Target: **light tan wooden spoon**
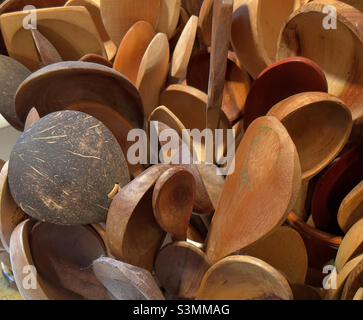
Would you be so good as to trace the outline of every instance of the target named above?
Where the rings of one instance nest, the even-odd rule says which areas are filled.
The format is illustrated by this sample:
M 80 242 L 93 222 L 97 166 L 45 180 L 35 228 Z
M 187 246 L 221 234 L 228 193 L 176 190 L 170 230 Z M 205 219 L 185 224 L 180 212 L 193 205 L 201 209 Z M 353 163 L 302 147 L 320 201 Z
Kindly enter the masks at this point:
M 168 71 L 169 55 L 169 43 L 166 35 L 162 33 L 158 33 L 150 43 L 144 55 L 140 64 L 136 82 L 136 86 L 139 90 L 143 102 L 145 117 L 147 118 L 153 110 L 159 106 L 159 97 L 166 80 Z
M 189 20 L 185 26 L 183 31 L 175 47 L 171 62 L 171 76 L 176 79 L 185 79 L 187 69 L 192 52 L 194 45 L 198 24 L 198 17 L 192 15 Z
M 266 263 L 259 259 L 247 256 L 232 256 L 223 259 L 212 266 L 204 276 L 196 298 L 199 300 L 291 300 L 293 297 L 291 289 L 286 279 L 275 269 Z
M 150 272 L 144 269 L 107 257 L 101 257 L 93 262 L 93 269 L 96 276 L 107 289 L 115 299 L 120 300 L 164 300 L 164 297 Z
M 153 27 L 149 22 L 143 21 L 138 21 L 128 30 L 121 42 L 118 49 L 113 65 L 114 69 L 118 71 L 127 77 L 132 83 L 136 85 L 137 78 L 141 62 L 148 47 L 150 43 L 155 36 L 155 31 Z
M 155 274 L 161 285 L 169 295 L 176 298 L 189 299 L 194 299 L 196 295 L 205 272 L 209 269 L 210 264 L 204 252 L 200 249 L 188 242 L 174 242 L 163 247 L 158 254 L 155 261 Z
M 363 218 L 363 180 L 350 192 L 347 195 L 343 200 L 340 206 L 337 217 L 339 225 L 344 232 L 348 232 L 351 227 L 358 221 Z
M 353 300 L 355 300 L 362 301 L 363 299 L 363 288 L 360 288 L 356 293 L 353 298 Z
M 250 247 L 240 251 L 240 253 L 258 258 L 268 263 L 285 275 L 289 282 L 290 283 L 295 283 L 304 284 L 308 268 L 308 258 L 306 248 L 303 240 L 299 233 L 290 227 L 285 226 L 281 226 L 270 235 L 251 246 Z
M 348 261 L 362 253 L 363 253 L 363 219 L 361 219 L 353 225 L 343 239 L 341 244 L 338 250 L 337 255 L 335 260 L 335 264 L 338 271 L 339 272 L 344 266 Z
M 209 47 L 211 45 L 212 31 L 213 8 L 213 6 L 214 0 L 204 0 L 201 7 L 200 11 L 198 24 L 200 37 L 205 46 Z
M 341 299 L 342 300 L 353 300 L 355 294 L 359 289 L 359 288 L 363 287 L 363 261 L 361 261 L 350 273 L 346 281 L 342 292 Z
M 132 25 L 141 20 L 146 21 L 152 24 L 155 29 L 157 26 L 160 14 L 160 0 L 141 0 L 137 1 L 131 0 L 126 0 L 122 1 L 116 0 L 100 0 L 100 5 L 101 15 L 106 29 L 113 42 L 118 46 L 126 33 Z
M 165 33 L 170 40 L 174 34 L 179 21 L 181 5 L 181 0 L 160 0 L 160 16 L 159 21 L 157 27 L 157 31 L 160 32 Z

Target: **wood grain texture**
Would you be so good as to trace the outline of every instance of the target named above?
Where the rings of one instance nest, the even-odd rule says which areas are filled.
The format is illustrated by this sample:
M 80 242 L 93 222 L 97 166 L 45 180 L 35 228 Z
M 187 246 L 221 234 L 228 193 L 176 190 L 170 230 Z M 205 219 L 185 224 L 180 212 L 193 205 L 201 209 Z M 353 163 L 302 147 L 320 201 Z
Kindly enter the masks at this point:
M 363 32 L 360 26 L 363 20 L 362 14 L 359 10 L 340 1 L 333 3 L 336 9 L 337 17 L 337 27 L 336 32 L 329 32 L 332 30 L 322 28 L 321 22 L 326 16 L 322 11 L 326 3 L 319 1 L 314 1 L 305 5 L 291 15 L 282 32 L 278 53 L 278 59 L 299 55 L 309 58 L 319 64 L 325 72 L 329 86 L 329 92 L 343 100 L 352 111 L 353 120 L 360 122 L 363 115 L 362 100 L 363 93 L 362 86 L 363 80 L 361 76 L 362 73 L 361 52 L 363 45 Z
M 342 292 L 341 300 L 353 300 L 354 297 L 357 291 L 362 287 L 363 287 L 363 261 L 361 261 L 351 272 L 347 278 Z
M 125 76 L 135 85 L 136 85 L 137 78 L 141 62 L 149 45 L 155 36 L 155 31 L 153 27 L 149 22 L 143 21 L 139 21 L 132 25 L 125 35 L 120 44 L 114 61 L 113 68 L 121 73 Z
M 304 92 L 328 92 L 328 84 L 322 69 L 314 62 L 306 58 L 300 57 L 294 57 L 282 60 L 266 68 L 257 78 L 253 84 L 246 100 L 244 111 L 244 128 L 246 129 L 252 121 L 261 116 L 266 115 L 271 108 L 276 104 L 285 99 L 296 94 Z
M 204 0 L 201 7 L 199 16 L 198 27 L 199 35 L 204 45 L 208 47 L 211 46 L 212 32 L 213 7 L 214 0 Z
M 274 116 L 284 124 L 288 131 L 296 147 L 298 152 L 302 170 L 302 179 L 310 179 L 321 171 L 336 158 L 346 144 L 350 136 L 353 124 L 350 111 L 341 100 L 327 93 L 313 92 L 305 92 L 290 97 L 276 104 L 267 114 L 271 116 Z
M 230 39 L 232 19 L 233 9 L 233 0 L 214 0 L 213 13 L 211 47 L 210 70 L 209 77 L 208 92 L 207 115 L 207 128 L 214 130 L 218 128 L 221 115 L 221 111 L 223 99 L 223 95 L 227 66 L 228 51 L 230 44 Z
M 101 0 L 100 5 L 101 15 L 106 29 L 114 43 L 118 46 L 126 33 L 133 24 L 141 20 L 146 21 L 152 24 L 155 29 L 157 26 L 160 14 L 160 0 L 127 0 L 123 1 L 115 0 Z
M 16 92 L 20 84 L 30 75 L 30 71 L 24 66 L 22 64 L 11 58 L 6 56 L 0 55 L 0 81 L 2 89 L 2 97 L 0 101 L 0 113 L 15 129 L 22 130 L 22 125 L 16 114 L 14 100 Z
M 15 145 L 10 157 L 9 166 L 9 186 L 15 201 L 26 213 L 38 220 L 67 225 L 95 223 L 105 221 L 110 202 L 107 196 L 117 182 L 122 187 L 130 180 L 125 158 L 121 149 L 113 135 L 103 124 L 93 117 L 83 113 L 74 111 L 61 111 L 45 116 L 22 135 Z
M 212 266 L 204 276 L 197 295 L 197 299 L 204 300 L 290 300 L 293 298 L 291 290 L 287 281 L 278 271 L 266 263 L 259 259 L 247 256 L 232 256 L 223 259 Z
M 171 39 L 175 32 L 177 25 L 179 21 L 181 5 L 181 0 L 160 0 L 160 16 L 159 21 L 157 27 L 157 31 L 167 34 L 168 39 Z
M 212 223 L 208 238 L 207 249 L 207 255 L 212 261 L 216 261 L 232 253 L 245 248 L 270 234 L 273 230 L 281 225 L 286 218 L 295 202 L 301 183 L 301 170 L 296 149 L 287 131 L 275 117 L 261 117 L 254 122 L 246 132 L 236 152 L 236 167 L 234 173 L 227 177 Z
M 99 280 L 107 289 L 115 300 L 164 300 L 164 297 L 150 272 L 144 269 L 107 257 L 101 257 L 93 262 L 93 270 Z
M 164 88 L 168 72 L 169 60 L 169 43 L 166 35 L 162 33 L 157 33 L 146 50 L 141 62 L 140 65 L 136 82 L 136 86 L 138 89 L 143 102 L 145 117 L 148 117 L 153 110 L 159 106 L 159 99 L 160 93 Z
M 288 280 L 290 284 L 304 284 L 308 267 L 308 260 L 307 251 L 303 240 L 299 233 L 290 227 L 283 226 L 276 229 L 272 234 L 250 246 L 250 247 L 240 251 L 240 254 L 251 256 L 258 258 L 269 264 L 281 272 Z
M 92 270 L 92 262 L 101 256 L 106 255 L 106 250 L 103 241 L 95 231 L 89 226 L 62 226 L 46 223 L 37 223 L 32 229 L 30 239 L 30 248 L 35 267 L 39 275 L 54 286 L 62 288 L 89 300 L 109 300 L 108 292 L 98 280 Z
M 159 226 L 154 217 L 152 205 L 152 197 L 153 189 L 157 180 L 163 172 L 170 168 L 168 165 L 154 165 L 138 176 L 128 184 L 116 195 L 111 204 L 107 218 L 106 230 L 109 241 L 109 246 L 114 257 L 125 262 L 152 271 L 155 256 L 164 241 L 165 233 Z
M 352 226 L 352 227 L 344 237 L 340 246 L 335 260 L 335 264 L 338 271 L 339 272 L 344 266 L 348 261 L 363 253 L 363 219 L 362 219 Z
M 72 61 L 77 60 L 87 53 L 96 53 L 106 57 L 104 46 L 93 21 L 89 13 L 85 7 L 61 7 L 55 8 L 37 9 L 35 12 L 37 16 L 37 29 L 49 40 L 65 61 Z M 0 22 L 4 39 L 9 55 L 22 63 L 33 71 L 39 69 L 39 59 L 36 47 L 32 38 L 31 31 L 23 28 L 23 21 L 29 13 L 20 11 L 15 13 L 1 15 Z
M 155 261 L 155 274 L 161 285 L 166 291 L 170 295 L 175 298 L 188 299 L 193 299 L 195 298 L 205 272 L 210 268 L 210 263 L 202 250 L 187 242 L 174 242 L 163 247 L 158 254 Z
M 158 179 L 154 188 L 152 202 L 155 219 L 163 230 L 171 235 L 176 240 L 185 241 L 187 237 L 187 231 L 192 213 L 196 189 L 194 176 L 188 171 L 182 167 L 175 166 L 164 172 Z
M 26 119 L 24 127 L 24 131 L 26 131 L 37 122 L 41 119 L 40 118 L 39 114 L 36 109 L 36 108 L 33 107 L 29 112 Z

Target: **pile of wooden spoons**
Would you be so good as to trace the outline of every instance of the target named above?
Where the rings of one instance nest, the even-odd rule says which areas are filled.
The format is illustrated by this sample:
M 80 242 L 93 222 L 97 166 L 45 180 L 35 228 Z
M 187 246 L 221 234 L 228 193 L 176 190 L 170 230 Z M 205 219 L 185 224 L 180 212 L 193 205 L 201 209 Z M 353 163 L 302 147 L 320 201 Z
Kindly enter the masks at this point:
M 0 299 L 53 300 L 154 300 L 175 299 L 198 300 L 279 300 L 326 299 L 363 300 L 363 29 L 363 8 L 357 1 L 319 0 L 51 0 L 5 0 L 0 5 L 0 112 L 10 125 L 21 132 L 9 158 L 0 161 Z M 323 24 L 326 5 L 333 6 L 337 13 L 336 29 Z M 205 134 L 204 138 L 197 140 L 196 131 Z M 216 145 L 218 132 L 224 135 Z

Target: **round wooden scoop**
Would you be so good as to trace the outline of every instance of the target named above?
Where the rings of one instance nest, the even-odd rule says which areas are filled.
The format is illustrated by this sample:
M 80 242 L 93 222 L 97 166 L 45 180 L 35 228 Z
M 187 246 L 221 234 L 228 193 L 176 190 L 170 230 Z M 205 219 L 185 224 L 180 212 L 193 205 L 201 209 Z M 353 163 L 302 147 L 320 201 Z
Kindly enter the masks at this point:
M 165 299 L 150 272 L 132 265 L 106 257 L 101 257 L 93 262 L 93 269 L 96 276 L 99 280 L 107 289 L 112 296 L 117 300 L 163 300 Z
M 308 260 L 307 251 L 303 240 L 299 233 L 290 227 L 282 226 L 277 229 L 270 235 L 246 249 L 240 251 L 240 254 L 252 256 L 261 259 L 275 268 L 285 275 L 289 282 L 294 284 L 298 283 L 304 285 L 308 267 Z
M 106 250 L 103 241 L 91 227 L 87 226 L 59 226 L 47 223 L 38 223 L 32 228 L 30 239 L 30 247 L 32 256 L 37 272 L 45 279 L 55 286 L 63 288 L 80 296 L 87 299 L 98 300 L 109 300 L 108 292 L 98 280 L 92 270 L 92 262 L 101 256 L 106 255 Z
M 195 298 L 203 277 L 206 272 L 209 268 L 210 264 L 204 252 L 195 246 L 187 242 L 174 242 L 176 243 L 169 244 L 162 248 L 158 254 L 155 261 L 155 274 L 161 285 L 169 295 L 176 298 L 187 299 L 193 299 Z
M 67 225 L 95 223 L 105 221 L 110 201 L 107 196 L 115 184 L 124 185 L 130 180 L 126 162 L 121 149 L 113 135 L 100 121 L 84 113 L 73 111 L 61 111 L 45 116 L 24 133 L 17 142 L 11 154 L 9 164 L 9 186 L 15 201 L 26 213 L 38 220 Z
M 345 236 L 340 246 L 335 260 L 335 264 L 338 271 L 339 272 L 347 262 L 358 255 L 363 253 L 363 218 L 354 224 Z
M 2 168 L 0 174 L 0 237 L 2 245 L 5 250 L 9 251 L 10 239 L 11 235 L 13 231 L 19 223 L 26 219 L 27 215 L 18 207 L 13 198 L 10 192 L 8 184 L 8 161 Z
M 123 1 L 115 0 L 101 0 L 100 5 L 101 15 L 106 29 L 114 43 L 118 46 L 130 27 L 138 21 L 148 21 L 155 29 L 159 20 L 160 14 L 160 0 L 138 0 L 140 1 L 128 0 Z
M 351 110 L 354 121 L 361 119 L 363 115 L 363 89 L 362 91 L 363 80 L 360 75 L 363 71 L 362 56 L 363 43 L 362 42 L 363 31 L 358 26 L 363 22 L 363 17 L 359 10 L 340 1 L 335 1 L 333 4 L 336 11 L 336 32 L 331 33 L 331 28 L 326 28 L 322 27 L 322 21 L 328 16 L 324 12 L 324 8 L 327 4 L 326 2 L 316 1 L 308 3 L 297 10 L 291 15 L 285 25 L 281 35 L 278 53 L 278 59 L 282 59 L 293 56 L 299 55 L 307 57 L 313 60 L 321 66 L 325 73 L 329 86 L 329 92 L 344 101 Z M 344 50 L 342 50 L 342 43 L 344 43 Z
M 350 192 L 349 192 L 342 202 L 339 209 L 337 219 L 338 217 L 338 223 L 340 227 L 344 232 L 348 232 L 351 227 L 363 217 L 363 182 L 361 182 Z
M 261 73 L 253 84 L 246 100 L 244 111 L 244 125 L 245 129 L 249 126 L 254 119 L 267 114 L 270 109 L 277 103 L 293 95 L 304 92 L 312 92 L 317 91 L 324 92 L 328 91 L 327 81 L 323 72 L 317 64 L 307 58 L 299 57 L 292 57 L 278 62 L 268 67 Z
M 165 233 L 160 227 L 156 221 L 153 213 L 152 202 L 153 189 L 157 180 L 163 172 L 171 167 L 167 165 L 154 165 L 138 176 L 128 184 L 114 197 L 109 210 L 107 218 L 106 230 L 109 243 L 110 249 L 114 257 L 125 262 L 152 271 L 154 260 L 154 256 L 161 246 L 165 237 Z
M 363 157 L 363 145 L 360 145 L 343 154 L 342 156 L 329 167 L 319 179 L 317 183 L 313 194 L 311 211 L 316 228 L 335 234 L 341 233 L 337 220 L 337 216 L 341 203 L 348 193 L 359 183 L 363 180 L 363 169 L 361 165 Z
M 213 218 L 207 244 L 207 255 L 212 261 L 216 261 L 232 253 L 245 248 L 269 234 L 283 223 L 295 202 L 301 183 L 301 171 L 296 148 L 287 131 L 275 117 L 261 117 L 254 122 L 246 132 L 236 152 L 235 172 L 227 177 L 216 211 Z
M 128 78 L 135 86 L 141 62 L 148 47 L 155 35 L 155 31 L 153 27 L 149 22 L 143 21 L 138 21 L 128 30 L 121 42 L 118 49 L 113 65 L 114 69 L 118 71 Z
M 80 296 L 59 287 L 57 287 L 45 280 L 36 270 L 32 256 L 30 245 L 31 230 L 33 229 L 34 222 L 28 219 L 20 223 L 15 229 L 11 237 L 10 244 L 10 256 L 12 268 L 17 287 L 21 295 L 24 300 L 59 300 L 80 299 Z
M 196 189 L 194 177 L 191 173 L 182 167 L 176 166 L 165 171 L 158 179 L 154 188 L 152 201 L 155 218 L 158 223 L 163 230 L 171 234 L 174 239 L 181 241 L 186 240 L 189 223 L 192 212 Z
M 282 122 L 287 129 L 296 147 L 298 152 L 302 170 L 302 179 L 309 179 L 320 172 L 332 161 L 333 161 L 343 148 L 348 140 L 352 129 L 352 120 L 350 111 L 340 99 L 326 93 L 314 92 L 307 92 L 294 95 L 278 103 L 269 111 L 268 115 L 274 116 Z
M 11 58 L 6 56 L 0 55 L 0 82 L 2 93 L 2 97 L 0 101 L 0 113 L 15 129 L 22 130 L 22 125 L 18 118 L 16 114 L 14 100 L 15 95 L 18 88 L 21 83 L 30 75 L 30 71 L 25 67 L 21 64 L 15 60 Z
M 293 297 L 291 289 L 286 279 L 275 269 L 266 263 L 259 259 L 247 256 L 232 256 L 223 259 L 212 266 L 204 276 L 196 298 L 202 300 L 291 300 Z

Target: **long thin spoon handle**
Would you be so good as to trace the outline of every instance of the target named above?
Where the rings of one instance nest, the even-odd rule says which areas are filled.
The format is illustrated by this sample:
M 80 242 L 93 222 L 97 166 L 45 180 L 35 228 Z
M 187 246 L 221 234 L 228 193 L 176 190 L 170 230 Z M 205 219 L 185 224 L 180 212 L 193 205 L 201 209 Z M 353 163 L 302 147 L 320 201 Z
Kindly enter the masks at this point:
M 233 0 L 214 0 L 213 9 L 212 38 L 211 53 L 210 68 L 208 92 L 207 117 L 207 128 L 214 129 L 218 128 L 223 98 L 223 94 L 225 79 L 227 64 L 228 52 L 230 40 L 231 29 L 233 10 Z

